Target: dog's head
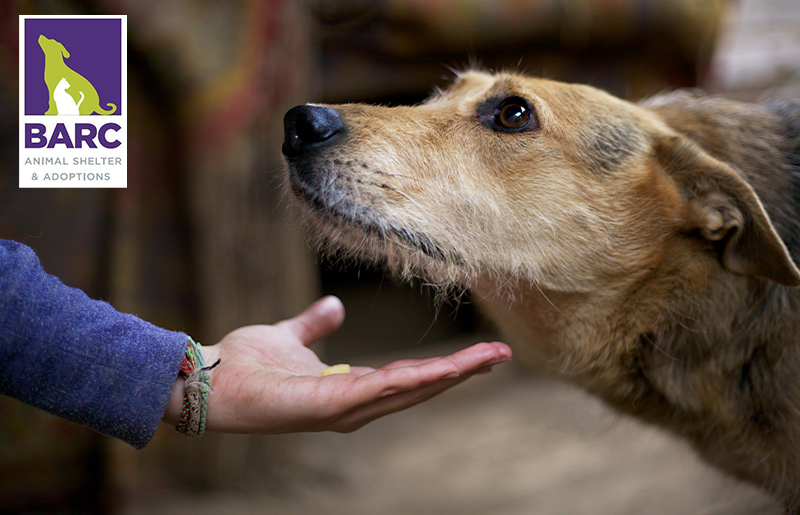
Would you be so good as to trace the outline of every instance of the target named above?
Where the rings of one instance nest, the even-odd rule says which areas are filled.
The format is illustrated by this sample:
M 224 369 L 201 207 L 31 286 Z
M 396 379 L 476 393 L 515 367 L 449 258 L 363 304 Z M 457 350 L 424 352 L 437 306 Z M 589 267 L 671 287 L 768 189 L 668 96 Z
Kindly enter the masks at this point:
M 677 240 L 717 259 L 724 267 L 738 273 L 766 276 L 788 284 L 800 283 L 800 275 L 751 188 L 731 169 L 679 135 L 648 110 L 589 87 L 507 74 L 463 73 L 451 87 L 418 106 L 392 108 L 357 104 L 333 106 L 309 105 L 295 107 L 286 114 L 284 152 L 292 191 L 302 201 L 323 246 L 386 262 L 397 271 L 423 275 L 435 282 L 472 286 L 477 280 L 525 278 L 551 290 L 587 291 L 608 285 L 611 280 L 658 266 Z
M 48 38 L 41 34 L 38 39 L 38 44 L 46 56 L 69 58 L 70 54 L 66 49 L 63 44 L 53 39 Z

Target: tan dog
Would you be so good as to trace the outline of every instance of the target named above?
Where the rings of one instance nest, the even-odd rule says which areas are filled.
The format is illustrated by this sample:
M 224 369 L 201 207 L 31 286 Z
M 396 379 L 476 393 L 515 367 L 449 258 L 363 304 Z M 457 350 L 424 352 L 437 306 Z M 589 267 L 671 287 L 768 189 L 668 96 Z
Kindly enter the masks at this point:
M 505 74 L 470 72 L 461 75 L 452 87 L 419 106 L 390 108 L 358 105 L 296 107 L 286 114 L 284 148 L 292 189 L 304 206 L 321 248 L 382 262 L 405 276 L 419 276 L 442 286 L 456 285 L 471 288 L 519 354 L 580 383 L 616 407 L 687 437 L 707 460 L 738 476 L 765 486 L 784 502 L 789 512 L 800 513 L 800 295 L 800 273 L 794 261 L 800 257 L 800 103 L 749 105 L 681 91 L 634 105 L 589 87 Z

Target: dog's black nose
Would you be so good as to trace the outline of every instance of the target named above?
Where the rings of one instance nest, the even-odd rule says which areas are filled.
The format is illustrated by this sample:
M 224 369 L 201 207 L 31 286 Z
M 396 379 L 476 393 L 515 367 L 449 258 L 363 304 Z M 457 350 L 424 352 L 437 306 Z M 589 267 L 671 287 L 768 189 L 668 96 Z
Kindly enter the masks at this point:
M 337 110 L 325 107 L 310 105 L 295 106 L 287 112 L 284 118 L 285 139 L 282 149 L 284 155 L 289 156 L 296 155 L 304 149 L 311 146 L 319 145 L 331 142 L 335 137 L 343 132 L 344 126 Z

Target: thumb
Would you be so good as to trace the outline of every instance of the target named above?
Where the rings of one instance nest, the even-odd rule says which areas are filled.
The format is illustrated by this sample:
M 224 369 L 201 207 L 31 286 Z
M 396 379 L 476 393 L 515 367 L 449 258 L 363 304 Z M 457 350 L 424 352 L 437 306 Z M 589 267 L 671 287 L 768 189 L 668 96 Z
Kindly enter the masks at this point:
M 281 326 L 287 329 L 306 345 L 314 342 L 338 329 L 344 320 L 345 312 L 342 302 L 336 296 L 326 296 L 314 303 L 301 313 L 293 318 L 280 322 L 275 326 Z

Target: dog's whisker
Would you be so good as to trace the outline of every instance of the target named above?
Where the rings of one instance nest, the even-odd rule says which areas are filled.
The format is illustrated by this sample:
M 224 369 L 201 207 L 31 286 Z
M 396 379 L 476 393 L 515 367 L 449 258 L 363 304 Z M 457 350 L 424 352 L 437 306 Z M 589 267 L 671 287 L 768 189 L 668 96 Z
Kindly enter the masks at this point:
M 411 176 L 397 173 L 390 173 L 380 170 L 375 170 L 374 173 L 394 178 L 399 178 L 411 180 L 417 180 Z
M 679 361 L 679 358 L 670 354 L 664 349 L 652 338 L 649 335 L 645 334 L 641 336 L 646 342 L 658 351 L 663 355 L 673 361 Z
M 562 315 L 564 314 L 550 299 L 542 290 L 538 283 L 534 283 L 534 285 L 538 291 L 542 296 L 548 303 L 554 309 L 560 314 Z
M 397 188 L 387 185 L 383 185 L 384 188 L 396 193 L 415 205 L 419 207 L 421 207 L 419 203 L 409 195 L 405 193 L 401 190 Z

